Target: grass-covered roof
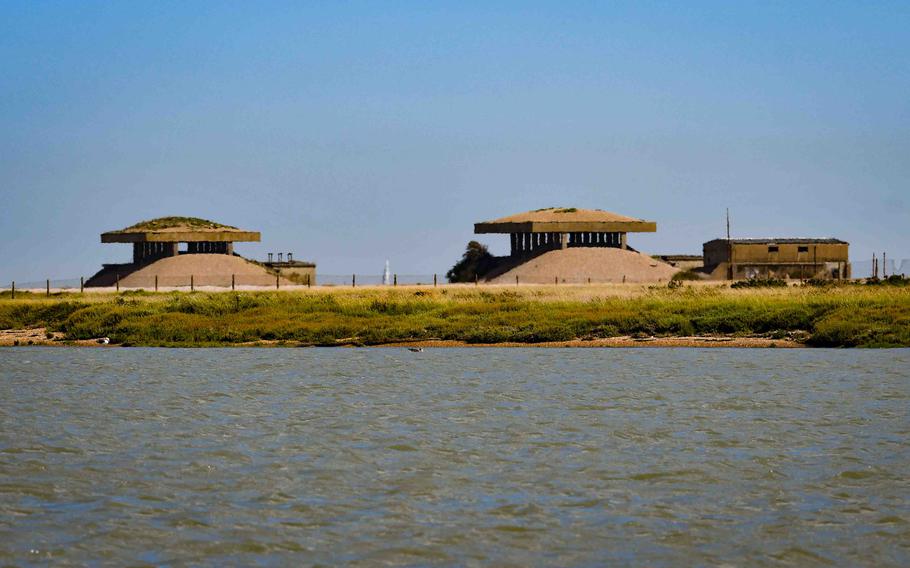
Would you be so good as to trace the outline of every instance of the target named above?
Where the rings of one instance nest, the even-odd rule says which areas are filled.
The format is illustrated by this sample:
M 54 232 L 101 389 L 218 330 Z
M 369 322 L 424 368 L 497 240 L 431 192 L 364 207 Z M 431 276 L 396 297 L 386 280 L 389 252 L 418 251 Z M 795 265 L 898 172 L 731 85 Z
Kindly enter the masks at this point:
M 236 227 L 219 223 L 205 219 L 194 217 L 168 216 L 139 222 L 118 232 L 145 232 L 167 230 L 184 230 L 189 231 L 212 230 L 222 231 L 225 230 L 240 230 Z

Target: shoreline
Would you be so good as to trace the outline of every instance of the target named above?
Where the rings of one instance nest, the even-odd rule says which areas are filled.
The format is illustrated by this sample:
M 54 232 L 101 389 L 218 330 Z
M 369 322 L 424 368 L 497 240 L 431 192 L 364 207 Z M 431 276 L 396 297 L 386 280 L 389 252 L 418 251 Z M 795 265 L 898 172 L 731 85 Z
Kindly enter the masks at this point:
M 289 347 L 293 348 L 310 347 L 345 348 L 357 347 L 374 348 L 533 348 L 812 348 L 808 345 L 791 339 L 777 339 L 758 337 L 737 337 L 726 335 L 703 336 L 643 337 L 621 336 L 606 338 L 584 339 L 578 338 L 570 340 L 527 343 L 518 342 L 470 343 L 465 341 L 435 339 L 391 342 L 368 345 L 344 341 L 331 345 L 315 345 L 275 340 L 238 343 L 187 345 L 172 348 L 254 347 L 261 348 Z M 69 340 L 60 332 L 48 332 L 46 328 L 40 328 L 0 330 L 0 347 L 32 346 L 53 347 L 65 347 L 128 348 L 132 346 L 100 343 L 101 338 Z

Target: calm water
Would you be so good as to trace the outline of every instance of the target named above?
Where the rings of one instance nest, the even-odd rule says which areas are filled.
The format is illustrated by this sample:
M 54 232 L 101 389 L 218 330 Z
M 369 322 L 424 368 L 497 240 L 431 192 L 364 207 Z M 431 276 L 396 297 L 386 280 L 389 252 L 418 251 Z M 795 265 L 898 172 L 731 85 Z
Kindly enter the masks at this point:
M 276 565 L 280 564 L 539 565 L 909 565 L 910 557 L 910 350 L 868 351 L 774 350 L 429 350 L 273 349 L 200 350 L 17 348 L 0 350 L 0 564 L 139 564 Z

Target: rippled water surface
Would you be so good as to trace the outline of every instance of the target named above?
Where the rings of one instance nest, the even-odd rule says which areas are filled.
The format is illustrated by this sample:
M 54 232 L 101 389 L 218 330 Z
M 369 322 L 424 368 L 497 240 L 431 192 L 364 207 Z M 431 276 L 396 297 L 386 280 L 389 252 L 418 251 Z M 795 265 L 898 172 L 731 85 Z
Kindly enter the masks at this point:
M 0 351 L 0 564 L 164 564 L 657 565 L 909 565 L 910 557 L 910 351 L 745 350 L 443 349 L 419 353 L 390 349 L 209 349 L 201 350 L 14 348 Z

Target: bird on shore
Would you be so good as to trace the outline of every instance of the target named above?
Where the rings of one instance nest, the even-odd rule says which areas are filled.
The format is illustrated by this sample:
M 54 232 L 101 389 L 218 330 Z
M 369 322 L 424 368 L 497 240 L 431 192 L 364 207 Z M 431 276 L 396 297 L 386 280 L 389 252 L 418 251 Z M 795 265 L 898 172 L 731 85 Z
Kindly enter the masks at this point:
M 408 350 L 412 352 L 422 352 L 425 350 L 421 347 L 409 347 Z
M 110 339 L 107 337 L 102 337 L 97 340 L 97 343 L 102 345 L 106 345 L 110 343 Z

